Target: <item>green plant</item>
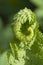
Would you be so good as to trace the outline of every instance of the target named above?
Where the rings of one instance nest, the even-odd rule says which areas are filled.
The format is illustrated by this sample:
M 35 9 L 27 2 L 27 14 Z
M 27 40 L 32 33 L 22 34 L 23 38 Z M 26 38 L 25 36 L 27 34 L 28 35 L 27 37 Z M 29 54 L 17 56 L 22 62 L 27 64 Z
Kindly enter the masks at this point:
M 11 47 L 10 51 L 8 53 L 8 65 L 43 65 L 43 33 L 40 32 L 38 28 L 39 28 L 39 26 L 37 22 L 35 14 L 29 9 L 25 8 L 26 9 L 21 10 L 13 17 L 12 21 L 14 21 L 13 26 L 12 24 L 12 28 L 14 33 L 14 42 L 10 43 L 10 47 Z

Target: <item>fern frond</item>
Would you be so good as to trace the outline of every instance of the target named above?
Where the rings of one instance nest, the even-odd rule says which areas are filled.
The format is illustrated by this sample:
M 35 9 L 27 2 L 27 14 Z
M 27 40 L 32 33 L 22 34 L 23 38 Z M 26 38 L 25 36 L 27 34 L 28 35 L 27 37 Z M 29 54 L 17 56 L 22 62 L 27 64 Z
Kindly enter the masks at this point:
M 9 64 L 11 64 L 11 65 L 38 65 L 38 64 L 36 64 L 35 60 L 34 59 L 36 59 L 37 62 L 37 58 L 38 60 L 40 59 L 40 60 L 43 60 L 41 59 L 43 56 L 40 54 L 42 52 L 42 49 L 43 49 L 43 34 L 39 31 L 38 27 L 40 26 L 38 25 L 35 14 L 29 9 L 26 8 L 25 9 L 21 10 L 13 17 L 14 24 L 13 24 L 13 31 L 14 31 L 14 43 L 10 43 L 10 47 L 11 47 L 11 53 L 9 54 L 9 59 L 8 60 L 9 60 Z M 42 56 L 41 58 L 39 57 Z M 40 55 L 38 56 L 38 55 Z M 39 59 L 38 58 L 39 58 Z M 32 62 L 31 62 L 32 61 Z M 32 63 L 32 64 L 31 63 Z

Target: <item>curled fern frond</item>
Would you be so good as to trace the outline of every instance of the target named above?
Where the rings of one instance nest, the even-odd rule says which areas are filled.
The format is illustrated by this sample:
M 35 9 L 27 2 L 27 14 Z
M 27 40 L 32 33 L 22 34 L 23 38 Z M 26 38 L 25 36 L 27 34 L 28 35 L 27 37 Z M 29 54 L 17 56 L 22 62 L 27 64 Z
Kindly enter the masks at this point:
M 8 59 L 9 60 L 9 65 L 31 65 L 32 64 L 32 65 L 36 65 L 37 58 L 39 58 L 38 55 L 41 56 L 41 53 L 39 54 L 39 48 L 41 52 L 42 52 L 41 50 L 43 49 L 43 48 L 41 49 L 41 45 L 43 45 L 43 34 L 41 34 L 41 32 L 40 33 L 38 28 L 39 26 L 37 22 L 35 14 L 30 9 L 27 9 L 27 8 L 21 10 L 13 17 L 14 24 L 13 24 L 13 31 L 14 31 L 14 43 L 10 43 L 10 47 L 11 47 L 11 52 L 10 51 L 9 58 Z M 35 52 L 34 49 L 35 49 Z M 34 59 L 36 59 L 34 60 Z M 40 43 L 40 44 L 39 44 Z M 42 43 L 42 44 L 41 43 Z M 35 48 L 34 48 L 35 47 Z M 37 49 L 37 50 L 36 50 Z M 37 52 L 38 51 L 38 52 Z M 42 57 L 41 57 L 42 58 Z M 38 65 L 38 64 L 37 65 Z
M 19 11 L 13 19 L 14 23 L 14 30 L 13 28 L 14 32 L 14 33 L 17 39 L 21 40 L 19 41 L 27 42 L 31 41 L 35 35 L 36 30 L 35 32 L 37 26 L 36 17 L 34 13 L 29 9 L 25 8 L 25 9 Z

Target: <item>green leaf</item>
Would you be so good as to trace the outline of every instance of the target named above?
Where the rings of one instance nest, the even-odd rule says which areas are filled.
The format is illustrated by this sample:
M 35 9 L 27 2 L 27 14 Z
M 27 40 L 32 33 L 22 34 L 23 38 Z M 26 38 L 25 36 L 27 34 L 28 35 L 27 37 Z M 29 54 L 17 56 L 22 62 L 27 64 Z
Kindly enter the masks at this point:
M 7 53 L 8 52 L 4 52 L 4 53 L 0 55 L 0 65 L 8 65 Z
M 43 0 L 38 1 L 40 0 L 31 0 L 32 4 L 33 3 L 37 6 L 43 8 Z

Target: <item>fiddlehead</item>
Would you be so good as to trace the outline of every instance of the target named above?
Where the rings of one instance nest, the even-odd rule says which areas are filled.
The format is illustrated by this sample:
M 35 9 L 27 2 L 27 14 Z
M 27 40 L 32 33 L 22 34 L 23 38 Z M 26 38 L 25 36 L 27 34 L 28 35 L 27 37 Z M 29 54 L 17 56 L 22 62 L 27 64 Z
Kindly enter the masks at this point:
M 14 23 L 14 30 L 13 28 L 14 32 L 14 33 L 17 39 L 19 39 L 19 40 L 24 42 L 28 42 L 32 40 L 36 33 L 36 30 L 35 32 L 37 25 L 36 18 L 34 13 L 29 9 L 25 8 L 26 9 L 20 10 L 20 13 L 19 11 L 13 19 Z
M 36 20 L 36 17 L 35 14 L 29 9 L 26 8 L 25 9 L 19 11 L 13 18 L 14 24 L 13 24 L 13 31 L 14 31 L 14 43 L 13 44 L 12 43 L 10 45 L 12 50 L 12 53 L 10 54 L 10 57 L 9 57 L 9 63 L 11 63 L 12 65 L 24 65 L 25 64 L 25 59 L 27 57 L 28 60 L 28 57 L 26 56 L 26 49 L 27 49 L 27 46 L 28 46 L 28 48 L 30 48 L 34 42 L 37 34 L 37 31 L 38 31 L 38 24 Z M 30 45 L 28 46 L 28 44 Z M 19 44 L 17 45 L 17 44 Z M 13 59 L 11 60 L 11 59 Z M 14 60 L 12 61 L 12 60 Z M 26 44 L 26 45 L 25 45 Z M 17 57 L 17 58 L 16 57 Z

